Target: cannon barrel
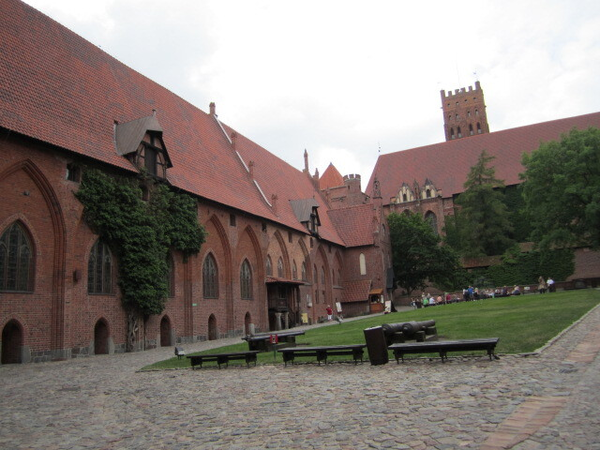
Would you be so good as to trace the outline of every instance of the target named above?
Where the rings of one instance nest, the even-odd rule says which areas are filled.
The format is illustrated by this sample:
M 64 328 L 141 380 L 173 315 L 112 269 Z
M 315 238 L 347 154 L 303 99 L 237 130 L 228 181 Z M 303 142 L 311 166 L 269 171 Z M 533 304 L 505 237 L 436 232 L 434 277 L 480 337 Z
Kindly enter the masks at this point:
M 425 321 L 418 322 L 414 321 L 408 322 L 403 323 L 401 331 L 407 336 L 411 336 L 420 331 L 422 331 L 429 327 L 435 326 L 435 320 L 429 320 Z
M 429 320 L 427 321 L 421 321 L 419 322 L 415 321 L 382 325 L 383 330 L 386 335 L 391 335 L 395 333 L 400 332 L 404 333 L 404 335 L 408 337 L 413 335 L 419 331 L 422 331 L 429 327 L 435 326 L 435 320 Z

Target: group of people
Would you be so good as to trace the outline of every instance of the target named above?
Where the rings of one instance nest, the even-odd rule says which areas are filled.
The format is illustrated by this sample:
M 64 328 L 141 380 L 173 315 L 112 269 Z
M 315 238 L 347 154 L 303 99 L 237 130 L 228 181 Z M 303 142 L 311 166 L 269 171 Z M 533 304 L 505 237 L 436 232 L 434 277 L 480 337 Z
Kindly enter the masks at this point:
M 555 292 L 555 284 L 554 280 L 550 277 L 545 281 L 544 277 L 540 276 L 538 280 L 538 292 L 541 294 L 548 292 Z
M 463 289 L 462 294 L 462 298 L 459 298 L 460 293 L 453 295 L 449 293 L 440 294 L 436 296 L 426 293 L 422 293 L 420 297 L 413 297 L 410 304 L 414 308 L 428 307 L 443 304 L 448 304 L 463 301 L 470 301 L 484 299 L 488 298 L 503 297 L 522 294 L 520 286 L 516 285 L 512 288 L 506 286 L 494 289 L 481 289 L 471 286 Z M 555 292 L 555 281 L 550 277 L 546 280 L 541 275 L 538 280 L 538 293 Z

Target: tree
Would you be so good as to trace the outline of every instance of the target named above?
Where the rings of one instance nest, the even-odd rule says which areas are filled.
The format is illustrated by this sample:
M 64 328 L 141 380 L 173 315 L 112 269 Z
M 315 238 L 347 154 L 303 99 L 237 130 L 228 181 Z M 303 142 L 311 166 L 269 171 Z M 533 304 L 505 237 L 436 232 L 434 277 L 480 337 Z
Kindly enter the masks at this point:
M 441 238 L 434 233 L 429 223 L 417 214 L 402 214 L 392 213 L 387 217 L 390 233 L 394 274 L 398 285 L 406 290 L 408 294 L 417 289 L 423 289 L 430 282 L 441 287 L 455 287 L 462 270 L 457 254 L 449 247 L 441 244 Z
M 582 131 L 573 129 L 569 134 L 562 136 L 560 141 L 552 141 L 541 144 L 539 148 L 530 154 L 524 154 L 521 161 L 526 171 L 520 175 L 523 180 L 522 191 L 533 229 L 532 238 L 541 248 L 575 246 L 588 246 L 595 249 L 600 248 L 600 129 L 590 128 Z
M 498 255 L 503 253 L 515 243 L 510 237 L 513 230 L 510 219 L 510 214 L 504 200 L 504 195 L 501 189 L 504 185 L 503 181 L 495 179 L 495 169 L 487 166 L 495 157 L 488 156 L 485 150 L 480 155 L 476 163 L 470 170 L 464 185 L 465 191 L 455 200 L 458 206 L 455 217 L 449 221 L 446 231 L 449 235 L 447 242 L 451 243 L 455 249 L 465 256 L 473 257 Z

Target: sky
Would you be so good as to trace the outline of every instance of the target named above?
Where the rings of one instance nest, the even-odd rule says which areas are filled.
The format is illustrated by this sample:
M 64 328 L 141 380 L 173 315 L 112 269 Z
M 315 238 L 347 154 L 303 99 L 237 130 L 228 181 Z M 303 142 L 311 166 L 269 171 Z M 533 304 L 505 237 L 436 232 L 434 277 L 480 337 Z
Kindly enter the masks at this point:
M 331 162 L 342 174 L 361 174 L 364 189 L 379 155 L 444 141 L 440 90 L 451 91 L 480 82 L 484 92 L 490 132 L 600 111 L 600 2 L 593 0 L 418 1 L 367 0 L 24 0 L 132 68 L 208 113 L 210 102 L 215 102 L 219 119 L 299 170 L 304 168 L 304 149 L 309 153 L 309 171 L 323 173 Z

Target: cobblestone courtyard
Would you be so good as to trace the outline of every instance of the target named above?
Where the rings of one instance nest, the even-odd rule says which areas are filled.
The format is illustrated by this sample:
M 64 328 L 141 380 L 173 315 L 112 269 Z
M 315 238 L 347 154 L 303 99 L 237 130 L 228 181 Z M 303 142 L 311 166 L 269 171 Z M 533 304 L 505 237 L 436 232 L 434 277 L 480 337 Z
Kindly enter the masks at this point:
M 2 404 L 0 418 L 0 448 L 7 449 L 296 449 L 475 449 L 600 449 L 600 307 L 595 309 L 538 354 L 530 356 L 504 356 L 492 362 L 486 357 L 452 358 L 444 365 L 438 359 L 421 359 L 378 366 L 337 363 L 319 366 L 311 364 L 247 367 L 235 366 L 221 370 L 216 369 L 137 372 L 142 366 L 172 356 L 172 347 L 131 354 L 92 357 L 61 362 L 0 366 Z M 185 348 L 191 351 L 240 341 L 235 339 L 193 344 Z

